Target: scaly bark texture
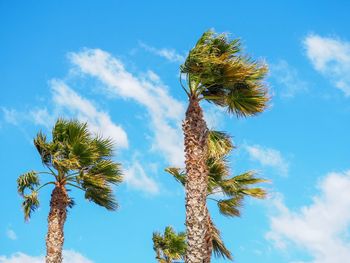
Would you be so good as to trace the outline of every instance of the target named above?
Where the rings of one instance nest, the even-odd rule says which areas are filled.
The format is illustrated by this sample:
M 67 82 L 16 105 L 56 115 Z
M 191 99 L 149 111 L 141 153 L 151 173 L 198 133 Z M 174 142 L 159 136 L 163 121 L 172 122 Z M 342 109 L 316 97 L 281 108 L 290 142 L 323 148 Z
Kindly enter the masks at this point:
M 205 238 L 207 251 L 206 253 L 206 257 L 203 262 L 206 263 L 210 263 L 211 261 L 211 257 L 213 249 L 212 236 L 213 229 L 213 225 L 208 209 L 207 210 L 207 217 L 206 224 L 207 222 L 206 228 L 207 226 L 206 234 Z
M 48 218 L 48 231 L 46 239 L 47 254 L 46 255 L 46 263 L 62 263 L 62 252 L 64 240 L 64 234 L 63 230 L 66 219 L 68 202 L 68 196 L 66 190 L 63 186 L 56 186 L 51 195 L 50 208 L 50 212 Z
M 207 209 L 206 204 L 208 177 L 208 170 L 206 162 L 207 158 L 207 144 L 208 130 L 204 119 L 202 110 L 197 99 L 191 98 L 189 104 L 183 126 L 185 150 L 185 159 L 187 175 L 185 187 L 186 191 L 186 220 L 187 240 L 188 246 L 186 252 L 185 263 L 203 263 L 207 253 L 207 245 L 205 240 L 207 228 Z

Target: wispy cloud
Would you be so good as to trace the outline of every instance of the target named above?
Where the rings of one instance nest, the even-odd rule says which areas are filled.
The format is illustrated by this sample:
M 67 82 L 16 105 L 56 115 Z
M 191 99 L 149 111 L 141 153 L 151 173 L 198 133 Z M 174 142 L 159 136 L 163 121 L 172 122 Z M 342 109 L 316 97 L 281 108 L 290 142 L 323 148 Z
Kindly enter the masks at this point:
M 4 120 L 8 123 L 12 124 L 13 125 L 18 125 L 20 121 L 21 117 L 21 115 L 14 109 L 2 108 L 3 116 L 4 116 Z
M 152 149 L 160 151 L 170 165 L 183 165 L 183 139 L 181 129 L 181 121 L 184 115 L 184 105 L 169 94 L 165 85 L 161 82 L 159 77 L 153 72 L 149 71 L 142 77 L 135 76 L 126 70 L 122 62 L 108 53 L 99 49 L 87 49 L 78 53 L 71 53 L 69 57 L 71 61 L 81 73 L 95 77 L 103 83 L 105 92 L 112 96 L 120 98 L 133 100 L 145 107 L 150 117 L 150 128 L 154 133 Z
M 138 161 L 134 161 L 132 165 L 124 172 L 124 179 L 127 183 L 130 186 L 134 188 L 150 194 L 155 194 L 159 193 L 159 189 L 158 185 L 154 180 L 147 176 L 147 175 L 140 163 Z
M 350 258 L 350 239 L 345 233 L 349 230 L 350 222 L 350 171 L 342 173 L 330 173 L 319 182 L 318 187 L 319 193 L 312 198 L 312 204 L 302 207 L 296 211 L 289 209 L 284 203 L 283 198 L 276 198 L 274 202 L 278 213 L 270 218 L 270 231 L 266 234 L 267 239 L 273 241 L 276 247 L 282 249 L 286 249 L 293 245 L 306 250 L 313 258 L 312 263 L 340 263 L 347 262 Z
M 271 75 L 272 80 L 276 83 L 277 96 L 278 95 L 285 98 L 293 98 L 298 94 L 307 91 L 308 87 L 307 82 L 301 79 L 299 76 L 297 69 L 288 64 L 288 62 L 284 60 L 281 60 L 276 63 L 270 65 Z
M 113 139 L 117 148 L 128 148 L 128 139 L 127 134 L 121 126 L 113 122 L 109 114 L 99 109 L 93 103 L 93 102 L 81 96 L 61 80 L 56 79 L 50 82 L 53 106 L 51 111 L 45 108 L 38 108 L 25 112 L 14 109 L 9 109 L 3 108 L 4 117 L 5 121 L 14 125 L 17 125 L 23 122 L 29 122 L 43 126 L 48 129 L 51 129 L 58 117 L 75 118 L 81 121 L 88 123 L 89 130 L 93 133 L 102 135 Z
M 246 145 L 245 148 L 249 155 L 252 160 L 258 161 L 261 165 L 274 168 L 278 170 L 281 174 L 281 175 L 286 176 L 288 173 L 289 165 L 288 161 L 285 160 L 280 151 L 279 151 L 275 149 L 265 147 L 258 145 Z
M 52 80 L 51 84 L 53 95 L 53 100 L 56 107 L 56 112 L 63 112 L 67 111 L 70 115 L 75 117 L 82 121 L 87 122 L 91 131 L 98 134 L 103 134 L 103 136 L 109 137 L 113 139 L 118 147 L 123 148 L 128 148 L 128 141 L 127 134 L 122 127 L 114 123 L 113 122 L 109 114 L 100 110 L 98 110 L 96 106 L 94 106 L 92 102 L 87 99 L 82 97 L 61 80 Z
M 16 240 L 17 238 L 17 236 L 14 230 L 9 228 L 8 230 L 7 228 L 6 234 L 8 238 L 12 240 Z
M 44 263 L 45 261 L 45 257 L 43 256 L 31 256 L 21 252 L 18 252 L 10 256 L 1 256 L 0 254 L 0 263 Z M 63 253 L 63 262 L 66 263 L 92 263 L 94 262 L 90 260 L 79 253 L 73 250 L 64 250 Z
M 164 58 L 168 60 L 168 61 L 180 63 L 184 62 L 185 58 L 185 56 L 180 54 L 175 50 L 174 49 L 162 48 L 159 49 L 148 45 L 144 43 L 140 42 L 140 46 L 147 51 Z
M 307 55 L 315 69 L 326 77 L 329 78 L 336 87 L 344 92 L 345 96 L 350 97 L 350 74 L 349 76 L 350 68 L 350 42 L 339 40 L 341 39 L 327 37 L 323 37 L 315 34 L 311 34 L 306 37 L 303 42 L 304 46 L 305 46 Z

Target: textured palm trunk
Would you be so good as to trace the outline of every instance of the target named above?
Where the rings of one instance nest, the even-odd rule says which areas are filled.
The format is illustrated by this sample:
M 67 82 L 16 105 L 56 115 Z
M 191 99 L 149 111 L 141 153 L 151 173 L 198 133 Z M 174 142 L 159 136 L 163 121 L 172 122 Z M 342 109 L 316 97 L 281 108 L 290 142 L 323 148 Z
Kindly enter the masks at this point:
M 204 263 L 210 263 L 211 261 L 211 257 L 213 249 L 213 242 L 212 237 L 213 225 L 208 209 L 207 210 L 207 221 L 206 219 L 207 226 L 206 224 L 207 229 L 205 238 L 207 251 L 206 254 L 206 258 L 204 259 Z
M 50 208 L 50 212 L 48 218 L 48 231 L 46 239 L 47 254 L 46 255 L 46 263 L 62 263 L 62 252 L 64 240 L 64 234 L 63 230 L 66 219 L 68 202 L 68 196 L 64 187 L 60 186 L 56 186 L 51 195 Z
M 207 213 L 206 202 L 208 178 L 208 170 L 206 162 L 207 156 L 207 142 L 208 132 L 206 123 L 203 117 L 203 113 L 198 100 L 191 98 L 188 107 L 185 120 L 183 124 L 185 151 L 185 158 L 187 177 L 185 186 L 186 192 L 186 219 L 187 241 L 188 245 L 185 260 L 186 263 L 203 263 L 207 255 L 207 245 L 205 239 L 207 227 Z

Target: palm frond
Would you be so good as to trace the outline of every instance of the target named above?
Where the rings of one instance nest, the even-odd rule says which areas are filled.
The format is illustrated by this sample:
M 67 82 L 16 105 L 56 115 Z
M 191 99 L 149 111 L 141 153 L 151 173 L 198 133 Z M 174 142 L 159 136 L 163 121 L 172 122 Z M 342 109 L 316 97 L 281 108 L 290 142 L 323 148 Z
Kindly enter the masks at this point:
M 239 195 L 228 199 L 219 200 L 217 203 L 219 210 L 220 213 L 226 216 L 233 217 L 239 217 L 240 215 L 240 208 L 242 205 L 242 203 L 243 197 Z
M 39 176 L 38 178 L 37 172 L 33 171 L 31 171 L 26 173 L 25 173 L 18 177 L 17 182 L 17 189 L 19 194 L 23 196 L 26 189 L 28 189 L 32 191 L 34 191 L 36 187 L 40 185 Z
M 104 179 L 106 183 L 115 184 L 122 182 L 122 172 L 120 168 L 120 164 L 115 162 L 111 160 L 101 160 L 97 162 L 91 167 L 92 168 L 86 170 L 85 173 L 89 178 L 99 177 Z
M 34 140 L 34 144 L 36 148 L 39 153 L 43 164 L 47 165 L 47 166 L 51 165 L 51 161 L 52 161 L 50 145 L 47 141 L 46 135 L 45 135 L 41 132 L 39 132 Z
M 210 226 L 211 236 L 213 248 L 213 252 L 216 258 L 217 257 L 221 257 L 224 259 L 226 259 L 233 260 L 231 252 L 227 249 L 222 239 L 221 234 L 219 230 L 212 221 L 210 218 L 209 222 Z
M 85 191 L 85 198 L 101 206 L 106 208 L 108 210 L 115 210 L 119 207 L 114 197 L 112 188 L 109 182 L 107 182 L 106 178 L 100 175 L 85 174 L 84 176 L 79 179 L 81 186 Z
M 223 157 L 230 153 L 230 152 L 234 147 L 231 138 L 227 133 L 219 131 L 211 130 L 208 133 L 208 152 L 210 157 L 216 158 L 218 159 Z
M 168 226 L 165 229 L 163 236 L 160 232 L 154 232 L 152 237 L 153 243 L 153 248 L 156 253 L 156 259 L 160 262 L 172 262 L 172 260 L 183 259 L 185 254 L 186 248 L 186 235 L 184 232 L 176 233 L 172 227 Z
M 259 178 L 255 177 L 255 172 L 253 171 L 249 171 L 239 175 L 235 176 L 231 178 L 222 180 L 219 183 L 221 188 L 226 195 L 231 196 L 242 194 L 245 195 L 249 195 L 253 197 L 262 198 L 266 197 L 266 191 L 263 189 L 258 187 L 254 188 L 250 188 L 250 185 L 256 185 L 256 184 L 268 182 L 269 181 L 261 178 Z
M 113 156 L 113 152 L 114 144 L 113 140 L 110 138 L 104 138 L 100 136 L 97 136 L 97 137 L 93 139 L 92 143 L 96 149 L 97 150 L 99 159 L 109 158 Z
M 33 212 L 38 208 L 40 203 L 39 204 L 38 194 L 36 191 L 32 191 L 30 194 L 22 196 L 24 197 L 24 201 L 22 203 L 22 207 L 24 211 L 25 219 L 26 220 L 28 220 L 30 217 L 32 212 Z
M 173 176 L 174 178 L 184 186 L 186 182 L 186 174 L 184 170 L 184 169 L 172 167 L 169 167 L 164 170 Z

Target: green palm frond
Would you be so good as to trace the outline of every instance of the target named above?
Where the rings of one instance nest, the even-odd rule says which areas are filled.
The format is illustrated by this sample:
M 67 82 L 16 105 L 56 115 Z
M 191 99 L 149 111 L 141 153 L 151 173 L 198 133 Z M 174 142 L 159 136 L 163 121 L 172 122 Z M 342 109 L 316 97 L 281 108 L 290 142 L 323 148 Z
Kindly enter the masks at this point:
M 32 191 L 34 191 L 35 187 L 39 186 L 40 184 L 39 178 L 37 172 L 33 171 L 31 171 L 26 173 L 25 173 L 18 177 L 17 182 L 17 189 L 19 194 L 23 196 L 26 189 L 28 189 Z
M 112 189 L 109 187 L 98 187 L 94 186 L 96 187 L 90 187 L 85 189 L 85 197 L 86 199 L 106 208 L 108 210 L 114 211 L 118 208 L 118 204 L 114 197 Z
M 176 233 L 172 227 L 168 226 L 165 229 L 165 230 L 163 235 L 158 232 L 154 232 L 152 237 L 153 243 L 153 248 L 156 253 L 156 259 L 160 262 L 171 262 L 178 259 L 183 259 L 185 254 L 186 248 L 186 235 L 184 232 Z
M 114 150 L 113 152 L 114 143 L 112 139 L 110 138 L 104 138 L 100 136 L 97 136 L 92 142 L 92 144 L 96 149 L 97 150 L 99 159 L 109 158 L 113 156 Z
M 47 141 L 46 135 L 45 135 L 41 132 L 39 132 L 34 140 L 34 144 L 36 148 L 40 155 L 41 159 L 43 163 L 44 164 L 48 166 L 51 165 L 51 151 L 50 146 L 51 146 Z
M 261 199 L 266 197 L 266 192 L 264 189 L 257 187 L 250 188 L 251 185 L 256 185 L 256 184 L 269 182 L 268 180 L 256 177 L 255 176 L 256 173 L 253 171 L 249 171 L 239 175 L 235 176 L 231 178 L 220 181 L 220 186 L 224 194 L 231 196 L 238 195 L 238 194 L 251 196 L 252 197 L 259 198 Z
M 104 207 L 109 210 L 115 210 L 118 208 L 118 204 L 114 198 L 113 191 L 111 186 L 103 176 L 97 175 L 85 174 L 80 180 L 81 186 L 85 193 L 85 198 L 99 205 Z
M 93 178 L 94 177 L 100 177 L 104 179 L 106 183 L 117 184 L 121 182 L 122 182 L 122 172 L 120 168 L 120 164 L 115 162 L 111 160 L 100 160 L 94 164 L 91 168 L 84 171 L 86 175 Z M 84 181 L 84 176 L 83 179 Z
M 245 55 L 243 55 L 239 39 L 229 40 L 226 34 L 216 34 L 212 31 L 208 31 L 204 33 L 195 46 L 190 52 L 184 63 L 180 68 L 180 73 L 186 75 L 189 88 L 188 93 L 192 96 L 204 99 L 219 106 L 226 108 L 229 113 L 233 113 L 239 116 L 249 116 L 262 112 L 265 108 L 269 99 L 267 93 L 263 80 L 267 73 L 267 67 L 264 63 L 255 61 Z
M 222 239 L 221 234 L 219 230 L 212 221 L 210 218 L 211 235 L 212 234 L 211 239 L 212 237 L 213 252 L 216 257 L 221 257 L 225 259 L 226 258 L 230 260 L 233 260 L 231 252 L 227 249 Z
M 225 178 L 229 176 L 229 170 L 228 163 L 226 158 L 217 159 L 213 158 L 209 158 L 207 159 L 208 173 L 208 189 L 207 191 L 209 196 L 211 194 L 220 187 L 219 181 L 220 183 Z
M 164 170 L 169 173 L 179 182 L 184 186 L 185 186 L 186 180 L 186 174 L 184 170 L 184 169 L 172 167 L 169 167 Z
M 235 147 L 233 146 L 231 138 L 227 133 L 219 131 L 211 130 L 208 133 L 208 150 L 209 156 L 218 159 L 223 157 L 230 153 L 230 151 Z
M 239 217 L 240 215 L 240 208 L 242 205 L 243 197 L 239 195 L 228 199 L 219 200 L 217 203 L 219 210 L 220 213 L 226 216 L 235 217 Z
M 38 194 L 36 191 L 32 191 L 31 193 L 27 195 L 23 195 L 24 200 L 22 203 L 23 211 L 24 209 L 25 220 L 28 220 L 30 217 L 32 212 L 33 212 L 38 208 L 40 203 L 39 204 Z

